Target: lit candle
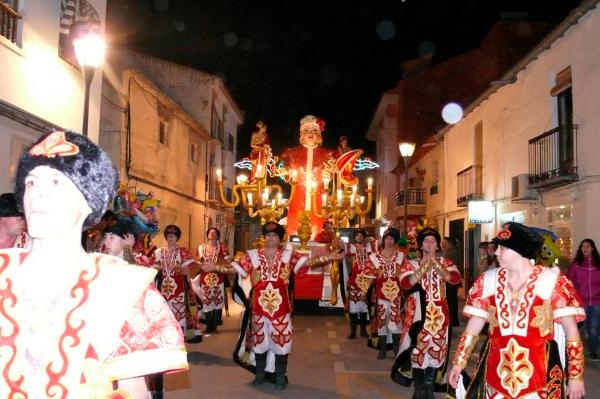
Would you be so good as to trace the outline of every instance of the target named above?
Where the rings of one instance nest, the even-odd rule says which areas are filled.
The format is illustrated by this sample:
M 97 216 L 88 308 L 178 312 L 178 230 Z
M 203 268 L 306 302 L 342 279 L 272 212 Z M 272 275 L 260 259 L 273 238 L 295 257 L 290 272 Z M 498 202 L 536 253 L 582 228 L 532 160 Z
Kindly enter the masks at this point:
M 263 204 L 267 205 L 268 203 L 269 193 L 269 189 L 267 188 L 265 188 L 263 192 L 262 198 L 263 200 Z
M 240 184 L 246 184 L 248 177 L 246 175 L 242 174 L 241 174 L 237 176 L 237 183 Z
M 327 190 L 329 185 L 330 180 L 328 175 L 324 174 L 323 177 L 323 185 L 325 190 Z
M 355 195 L 356 195 L 357 191 L 357 185 L 354 185 L 352 188 L 352 194 Z
M 367 183 L 367 187 L 370 191 L 372 188 L 373 180 L 372 178 L 368 178 Z
M 217 169 L 216 172 L 217 181 L 222 181 L 222 171 L 221 169 Z
M 247 195 L 248 204 L 251 208 L 253 205 L 253 201 L 252 194 L 250 191 Z
M 320 205 L 324 206 L 327 206 L 327 195 L 328 194 L 324 193 L 322 195 L 322 204 Z
M 365 197 L 364 196 L 360 196 L 360 203 L 363 204 L 365 199 Z
M 353 192 L 350 196 L 350 206 L 353 206 L 355 201 L 355 195 Z
M 343 191 L 342 189 L 338 189 L 337 192 L 337 199 L 339 204 L 343 203 L 342 202 L 343 196 Z
M 291 177 L 292 181 L 296 182 L 295 181 L 297 180 L 297 170 L 294 169 L 293 168 Z

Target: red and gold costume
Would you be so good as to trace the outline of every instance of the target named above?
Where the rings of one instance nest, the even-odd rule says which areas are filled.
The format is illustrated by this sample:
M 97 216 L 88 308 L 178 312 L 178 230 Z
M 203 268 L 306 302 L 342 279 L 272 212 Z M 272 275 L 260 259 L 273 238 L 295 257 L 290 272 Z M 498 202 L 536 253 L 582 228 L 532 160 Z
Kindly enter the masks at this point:
M 310 190 L 306 187 L 311 187 L 312 181 L 322 182 L 322 176 L 323 166 L 325 162 L 332 158 L 332 150 L 326 149 L 320 146 L 309 148 L 301 145 L 296 147 L 285 149 L 280 157 L 289 168 L 298 172 L 296 189 L 294 196 L 288 206 L 287 229 L 288 234 L 296 234 L 300 223 L 299 219 L 300 213 L 311 206 Z M 311 211 L 310 218 L 312 226 L 322 226 L 325 219 L 317 216 Z M 316 191 L 316 200 L 319 205 L 323 188 L 322 184 L 317 184 Z
M 214 271 L 212 272 L 202 272 L 196 277 L 192 281 L 193 286 L 200 286 L 199 295 L 202 301 L 203 312 L 209 312 L 214 310 L 223 308 L 225 295 L 225 274 Z M 215 264 L 225 264 L 232 260 L 228 250 L 224 243 L 217 242 L 216 248 L 207 243 L 198 245 L 198 258 L 201 263 L 207 262 Z
M 487 398 L 560 398 L 562 388 L 563 372 L 559 364 L 548 370 L 549 342 L 554 340 L 554 322 L 558 322 L 561 317 L 573 315 L 578 323 L 586 318 L 579 295 L 570 280 L 561 274 L 558 268 L 550 268 L 536 265 L 521 291 L 511 291 L 508 286 L 508 271 L 502 268 L 489 270 L 479 276 L 470 290 L 464 312 L 467 317 L 476 316 L 489 321 L 489 348 L 484 368 Z M 570 345 L 567 341 L 567 350 L 580 351 L 582 345 Z M 573 379 L 578 376 L 577 370 L 568 369 Z M 568 353 L 569 358 L 576 358 L 583 353 Z M 571 361 L 568 367 L 579 364 Z
M 400 334 L 402 326 L 401 301 L 403 293 L 400 284 L 399 274 L 401 267 L 406 261 L 402 252 L 395 250 L 389 259 L 385 258 L 381 253 L 372 253 L 369 257 L 370 262 L 377 275 L 376 285 L 377 295 L 377 307 L 376 311 L 377 319 L 377 336 L 386 336 L 389 334 Z
M 269 351 L 277 355 L 285 355 L 290 353 L 292 345 L 292 330 L 290 301 L 288 293 L 289 278 L 292 272 L 297 273 L 306 267 L 308 258 L 292 250 L 286 250 L 279 248 L 274 259 L 268 259 L 263 249 L 255 250 L 249 250 L 239 261 L 231 263 L 241 276 L 250 276 L 252 281 L 252 293 L 251 304 L 252 318 L 251 322 L 252 330 L 252 342 L 255 353 L 261 354 Z
M 348 291 L 349 313 L 367 313 L 368 311 L 366 296 L 368 290 L 374 279 L 375 272 L 369 259 L 369 257 L 373 250 L 370 243 L 363 244 L 365 245 L 348 244 L 346 254 L 351 257 L 352 265 L 350 276 L 348 280 Z
M 411 355 L 412 367 L 418 369 L 439 368 L 444 365 L 448 352 L 449 313 L 446 298 L 446 282 L 437 270 L 431 268 L 423 274 L 418 282 L 421 286 L 425 294 L 425 310 L 423 327 L 419 333 L 416 344 Z M 401 270 L 400 280 L 403 288 L 408 290 L 411 286 L 409 279 L 420 267 L 424 267 L 424 260 L 414 260 L 409 262 L 405 262 Z M 456 266 L 450 261 L 440 257 L 437 261 L 440 265 L 450 276 L 449 284 L 460 284 L 461 275 Z
M 167 302 L 177 320 L 184 331 L 187 339 L 192 339 L 196 336 L 201 336 L 201 332 L 197 306 L 194 293 L 188 281 L 188 278 L 184 272 L 184 268 L 190 266 L 195 260 L 189 250 L 184 247 L 177 246 L 175 250 L 170 254 L 167 247 L 163 247 L 156 250 L 153 255 L 154 257 L 153 262 L 155 267 L 159 268 L 158 288 Z
M 26 250 L 10 249 L 0 251 L 0 342 L 0 397 L 39 398 L 43 397 L 66 398 L 125 398 L 126 393 L 113 391 L 113 381 L 158 373 L 188 369 L 182 333 L 161 296 L 151 285 L 156 271 L 127 264 L 121 259 L 106 255 L 92 254 L 74 275 L 80 277 L 57 295 L 40 305 L 34 302 L 40 295 L 33 295 L 26 288 L 30 273 L 24 261 L 30 253 Z

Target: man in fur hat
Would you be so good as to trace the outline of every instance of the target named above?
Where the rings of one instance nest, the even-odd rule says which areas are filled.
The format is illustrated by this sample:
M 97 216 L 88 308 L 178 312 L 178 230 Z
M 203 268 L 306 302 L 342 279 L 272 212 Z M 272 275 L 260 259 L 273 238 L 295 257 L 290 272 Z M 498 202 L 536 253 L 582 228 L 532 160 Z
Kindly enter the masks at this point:
M 402 287 L 407 290 L 418 284 L 420 285 L 424 292 L 424 303 L 420 303 L 423 326 L 418 335 L 411 354 L 412 375 L 415 391 L 414 398 L 421 398 L 430 399 L 434 398 L 434 383 L 441 378 L 448 353 L 449 314 L 445 291 L 446 284 L 459 284 L 461 277 L 459 270 L 451 261 L 437 256 L 440 250 L 441 238 L 438 232 L 432 228 L 426 227 L 417 234 L 417 244 L 422 254 L 420 258 L 404 264 L 401 271 L 400 280 Z
M 456 388 L 462 370 L 466 368 L 471 353 L 477 343 L 479 335 L 485 323 L 489 322 L 489 340 L 480 356 L 476 375 L 467 390 L 468 397 L 491 397 L 514 398 L 564 398 L 579 399 L 584 397 L 584 350 L 577 324 L 586 318 L 580 297 L 572 282 L 556 268 L 533 264 L 530 259 L 536 259 L 543 243 L 543 238 L 522 224 L 511 222 L 504 225 L 492 242 L 498 245 L 496 253 L 500 267 L 491 269 L 478 276 L 469 292 L 463 312 L 469 320 L 459 341 L 448 377 L 450 385 Z M 560 360 L 566 353 L 566 365 Z
M 0 365 L 0 397 L 125 398 L 144 398 L 148 395 L 143 375 L 159 372 L 184 370 L 188 368 L 182 334 L 168 306 L 151 284 L 155 270 L 130 265 L 118 258 L 101 254 L 87 254 L 81 246 L 81 231 L 95 224 L 106 209 L 115 192 L 118 176 L 107 154 L 84 136 L 69 132 L 55 132 L 43 136 L 22 154 L 16 178 L 15 197 L 25 216 L 32 241 L 32 250 L 10 249 L 0 251 L 0 285 L 3 289 L 2 297 L 12 299 L 0 301 L 0 327 L 2 331 Z M 117 392 L 112 388 L 115 381 L 118 387 Z
M 252 344 L 256 365 L 256 374 L 253 385 L 262 385 L 265 381 L 265 373 L 269 353 L 275 357 L 275 384 L 278 389 L 284 389 L 287 384 L 286 373 L 289 353 L 291 352 L 293 335 L 291 317 L 291 304 L 288 292 L 289 280 L 292 273 L 305 273 L 307 268 L 321 265 L 335 259 L 339 260 L 343 257 L 336 252 L 310 259 L 291 249 L 284 249 L 280 246 L 285 234 L 284 226 L 274 222 L 267 222 L 262 230 L 265 241 L 264 249 L 250 250 L 238 261 L 233 262 L 231 266 L 244 278 L 249 276 L 252 280 L 251 317 L 251 328 Z M 217 270 L 224 271 L 222 266 Z
M 323 120 L 311 115 L 307 115 L 300 120 L 300 146 L 285 149 L 280 157 L 290 169 L 297 174 L 297 182 L 295 194 L 288 206 L 287 229 L 288 234 L 296 234 L 300 223 L 300 212 L 311 209 L 311 186 L 313 181 L 317 182 L 316 197 L 317 202 L 321 202 L 322 184 L 322 176 L 324 163 L 333 157 L 333 151 L 322 147 L 322 134 L 325 124 Z M 310 212 L 311 225 L 319 229 L 325 220 Z

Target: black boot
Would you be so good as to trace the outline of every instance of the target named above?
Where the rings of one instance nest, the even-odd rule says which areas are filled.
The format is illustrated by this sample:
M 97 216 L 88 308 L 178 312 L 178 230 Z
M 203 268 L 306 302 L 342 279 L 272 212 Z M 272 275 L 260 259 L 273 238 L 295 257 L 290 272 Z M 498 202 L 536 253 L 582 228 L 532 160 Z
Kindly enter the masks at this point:
M 368 337 L 367 327 L 368 323 L 368 314 L 365 312 L 363 312 L 358 314 L 359 321 L 360 327 L 360 336 L 363 337 Z
M 288 358 L 288 355 L 275 355 L 275 367 L 276 379 L 275 384 L 277 389 L 281 390 L 285 389 L 286 385 L 287 385 L 286 374 Z
M 426 368 L 424 373 L 423 396 L 424 399 L 435 399 L 434 391 L 435 375 L 436 377 L 437 368 L 431 367 Z
M 423 383 L 424 385 L 424 369 L 416 368 L 412 368 L 412 376 L 414 388 L 414 393 L 411 399 L 424 399 Z
M 392 345 L 394 356 L 397 356 L 399 350 L 400 340 L 400 334 L 392 334 Z
M 163 399 L 164 396 L 163 391 L 163 374 L 152 374 L 147 377 L 148 383 L 148 389 L 150 393 L 150 397 L 153 399 Z
M 260 354 L 255 354 L 256 371 L 255 378 L 252 383 L 252 385 L 257 386 L 264 384 L 265 380 L 265 371 L 267 359 L 267 352 Z
M 209 334 L 214 332 L 213 321 L 214 310 L 209 312 L 205 312 L 205 318 L 206 326 L 205 333 Z
M 350 321 L 350 335 L 346 338 L 349 339 L 355 339 L 356 337 L 356 330 L 358 322 L 358 314 L 354 313 L 350 313 L 349 315 Z
M 378 354 L 377 359 L 385 359 L 386 355 L 387 345 L 387 335 L 382 335 L 378 336 L 378 346 L 379 350 Z

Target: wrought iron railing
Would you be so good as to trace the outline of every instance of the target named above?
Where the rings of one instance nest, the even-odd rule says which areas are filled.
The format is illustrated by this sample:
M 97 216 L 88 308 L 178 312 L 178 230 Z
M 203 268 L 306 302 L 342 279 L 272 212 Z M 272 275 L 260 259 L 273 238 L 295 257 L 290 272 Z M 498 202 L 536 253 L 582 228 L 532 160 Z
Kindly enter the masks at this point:
M 577 160 L 577 125 L 561 125 L 534 138 L 529 141 L 529 179 L 530 187 L 536 188 L 561 185 L 578 179 Z
M 425 205 L 425 189 L 408 189 L 407 201 L 408 205 Z M 399 191 L 396 195 L 396 207 L 400 207 L 404 206 L 404 191 Z
M 18 20 L 21 18 L 19 14 L 8 5 L 1 1 L 0 2 L 0 35 L 4 37 L 13 43 L 17 43 L 17 34 Z
M 457 174 L 457 206 L 467 206 L 469 200 L 476 200 L 482 198 L 482 165 L 472 165 Z

